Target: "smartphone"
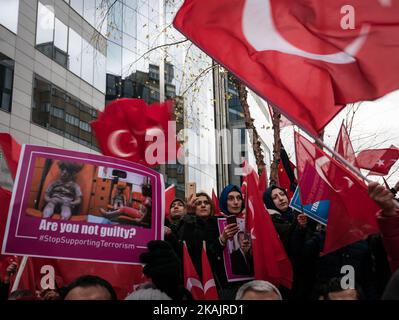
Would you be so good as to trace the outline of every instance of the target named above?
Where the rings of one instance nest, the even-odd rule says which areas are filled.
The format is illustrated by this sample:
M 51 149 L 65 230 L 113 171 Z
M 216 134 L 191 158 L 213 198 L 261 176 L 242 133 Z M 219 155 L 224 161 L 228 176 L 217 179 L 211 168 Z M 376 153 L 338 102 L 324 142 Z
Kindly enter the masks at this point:
M 237 219 L 235 215 L 231 215 L 226 218 L 227 224 L 231 224 L 235 223 L 235 224 L 237 223 Z
M 191 195 L 196 195 L 196 183 L 194 182 L 188 182 L 186 185 L 187 195 L 187 199 L 189 199 Z

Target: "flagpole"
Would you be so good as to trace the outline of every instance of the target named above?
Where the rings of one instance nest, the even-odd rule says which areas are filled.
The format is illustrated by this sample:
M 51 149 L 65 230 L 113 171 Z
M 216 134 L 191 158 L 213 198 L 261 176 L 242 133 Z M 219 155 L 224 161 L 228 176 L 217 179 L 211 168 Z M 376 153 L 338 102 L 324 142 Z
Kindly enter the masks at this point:
M 23 256 L 19 267 L 18 270 L 15 280 L 12 287 L 11 292 L 13 292 L 17 290 L 24 270 L 27 262 L 28 256 Z

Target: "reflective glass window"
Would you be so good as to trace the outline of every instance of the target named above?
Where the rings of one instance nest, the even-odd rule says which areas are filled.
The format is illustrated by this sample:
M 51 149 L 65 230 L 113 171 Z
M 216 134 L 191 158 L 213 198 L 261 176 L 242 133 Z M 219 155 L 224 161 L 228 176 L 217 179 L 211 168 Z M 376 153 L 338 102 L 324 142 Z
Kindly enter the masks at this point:
M 70 0 L 70 6 L 77 12 L 81 15 L 83 15 L 83 4 L 84 0 Z
M 128 6 L 132 9 L 136 9 L 137 7 L 137 0 L 123 0 L 123 3 Z
M 133 37 L 136 37 L 137 29 L 137 25 L 136 18 L 137 14 L 136 11 L 125 6 L 123 12 L 123 32 Z
M 14 61 L 6 56 L 0 53 L 0 109 L 4 111 L 11 111 L 12 95 L 13 81 L 14 65 Z
M 95 17 L 95 27 L 101 34 L 105 36 L 107 32 L 107 24 L 108 18 L 107 12 L 108 6 L 104 5 L 104 1 L 102 0 L 96 0 Z
M 40 51 L 46 55 L 51 58 L 53 57 L 54 31 L 55 18 L 54 13 L 54 8 L 50 6 L 46 6 L 39 2 L 38 5 L 37 28 L 36 29 L 36 48 Z
M 121 75 L 122 65 L 121 66 L 122 54 L 122 47 L 108 40 L 107 45 L 107 73 L 110 73 L 116 75 Z
M 108 19 L 108 23 L 109 29 L 108 27 L 108 32 L 111 32 L 111 30 L 116 29 L 122 31 L 122 17 L 123 7 L 121 2 L 120 1 L 116 1 L 109 11 Z
M 95 88 L 104 93 L 105 92 L 106 78 L 106 57 L 102 54 L 99 51 L 95 50 L 94 63 L 94 80 L 93 84 Z
M 68 27 L 55 17 L 55 22 L 54 45 L 54 60 L 60 64 L 64 67 L 67 68 L 68 56 L 67 50 L 68 40 Z
M 93 78 L 94 48 L 84 39 L 82 39 L 82 68 L 81 77 L 86 81 L 91 84 L 93 84 Z
M 69 70 L 79 76 L 81 75 L 81 66 L 82 44 L 82 39 L 80 35 L 70 28 L 69 29 L 69 44 L 68 48 L 69 62 Z
M 0 24 L 7 28 L 11 31 L 15 33 L 17 33 L 18 20 L 18 16 L 19 0 L 0 0 Z
M 96 0 L 84 0 L 84 11 L 83 15 L 86 20 L 92 25 L 93 25 L 94 27 L 95 23 Z
M 136 44 L 137 40 L 134 38 L 126 34 L 123 34 L 123 47 L 132 51 L 136 52 Z
M 48 129 L 58 134 L 74 141 L 96 149 L 96 143 L 91 131 L 90 122 L 97 118 L 97 110 L 85 105 L 78 99 L 72 97 L 63 90 L 57 87 L 36 75 L 34 82 L 33 104 L 32 113 L 32 122 Z
M 135 53 L 131 51 L 124 48 L 123 47 L 122 54 L 122 77 L 125 78 L 131 75 L 135 69 L 134 63 L 136 59 L 136 57 Z

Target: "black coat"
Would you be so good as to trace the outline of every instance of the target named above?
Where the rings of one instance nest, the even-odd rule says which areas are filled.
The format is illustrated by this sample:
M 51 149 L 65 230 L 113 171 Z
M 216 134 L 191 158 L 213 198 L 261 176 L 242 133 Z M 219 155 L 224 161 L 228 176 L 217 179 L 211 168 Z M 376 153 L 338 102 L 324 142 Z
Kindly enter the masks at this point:
M 232 268 L 232 273 L 238 275 L 253 276 L 253 258 L 250 254 L 246 257 L 245 258 L 243 252 L 239 249 L 233 251 L 230 255 L 231 264 Z
M 220 245 L 219 238 L 220 235 L 218 225 L 217 218 L 213 216 L 206 218 L 206 219 L 192 215 L 185 215 L 177 228 L 177 236 L 182 247 L 183 240 L 187 245 L 188 251 L 195 267 L 200 277 L 202 277 L 202 268 L 201 259 L 203 243 L 205 240 L 208 259 L 213 272 L 214 277 L 217 287 L 220 288 L 226 285 L 227 281 L 224 269 L 223 254 L 224 246 Z M 181 257 L 182 255 L 181 250 L 180 255 Z

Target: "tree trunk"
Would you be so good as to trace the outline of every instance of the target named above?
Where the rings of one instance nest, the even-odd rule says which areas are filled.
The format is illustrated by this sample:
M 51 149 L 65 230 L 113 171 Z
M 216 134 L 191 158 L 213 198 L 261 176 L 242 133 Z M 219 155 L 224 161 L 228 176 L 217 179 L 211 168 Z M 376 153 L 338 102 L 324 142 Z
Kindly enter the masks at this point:
M 277 110 L 277 109 L 273 107 L 273 113 L 272 122 L 274 135 L 273 154 L 273 158 L 271 166 L 270 179 L 270 185 L 276 185 L 278 182 L 278 165 L 280 161 L 281 144 L 280 131 L 280 125 L 281 115 Z
M 259 175 L 264 169 L 265 165 L 263 152 L 261 146 L 259 135 L 256 128 L 254 124 L 254 119 L 251 118 L 251 116 L 247 99 L 248 92 L 245 86 L 242 82 L 235 78 L 234 77 L 234 82 L 238 91 L 238 96 L 243 110 L 245 122 L 246 129 L 249 129 L 251 142 L 256 162 L 258 173 Z

